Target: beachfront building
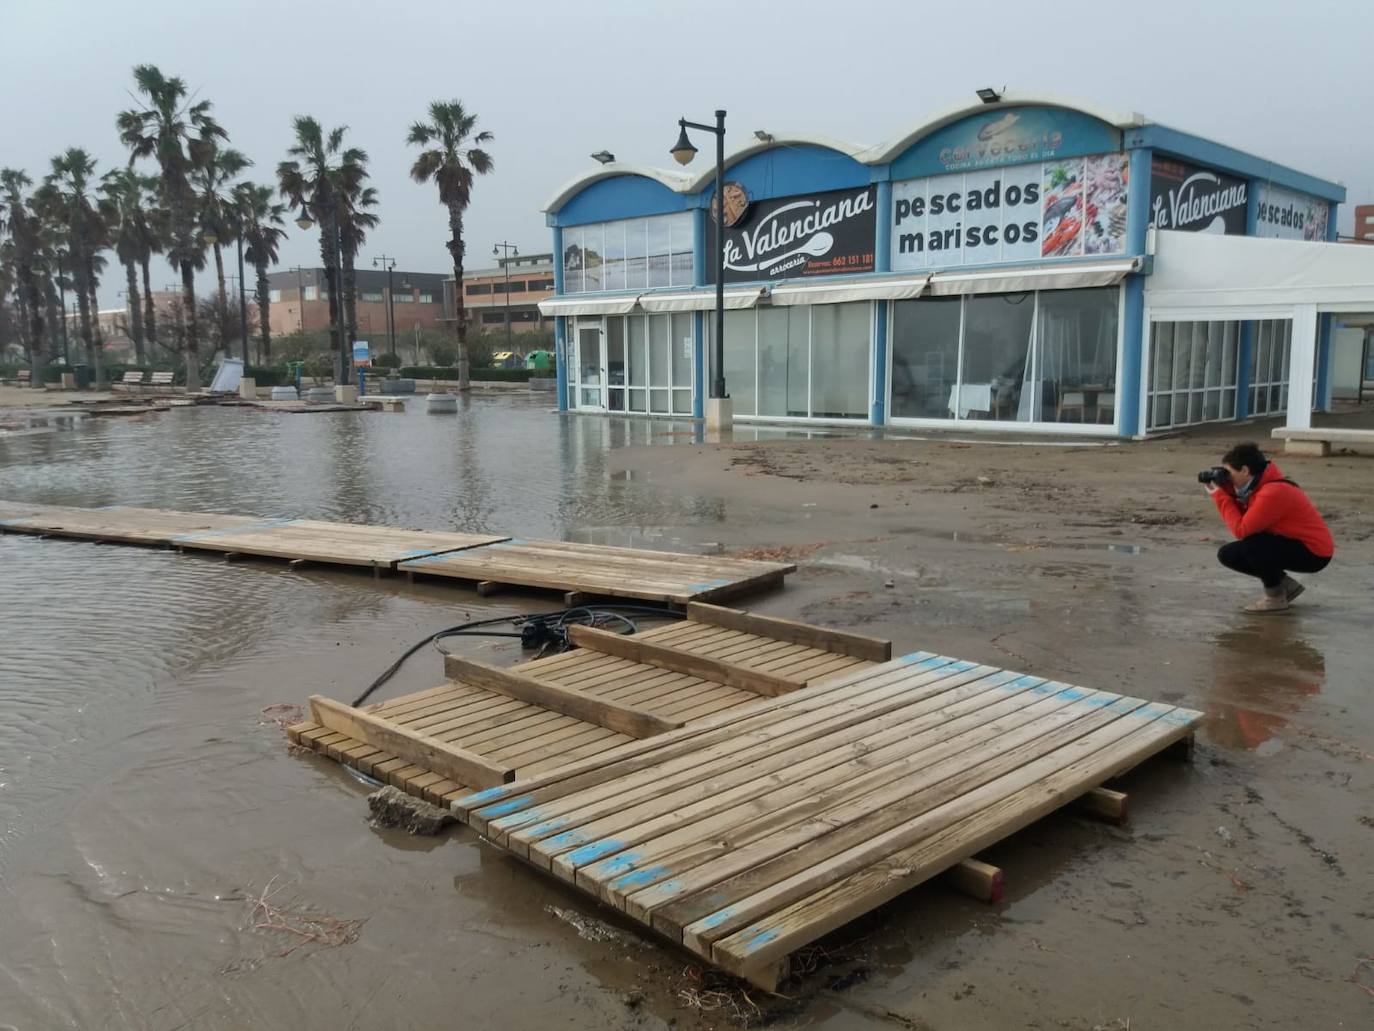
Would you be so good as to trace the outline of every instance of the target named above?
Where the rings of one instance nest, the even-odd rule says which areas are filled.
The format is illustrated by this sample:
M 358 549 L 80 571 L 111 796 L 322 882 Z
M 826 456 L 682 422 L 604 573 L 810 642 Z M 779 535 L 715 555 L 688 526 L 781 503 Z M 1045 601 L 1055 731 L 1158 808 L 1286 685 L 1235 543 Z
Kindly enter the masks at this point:
M 727 157 L 725 177 L 724 375 L 734 419 L 1128 436 L 1285 411 L 1290 387 L 1319 408 L 1329 405 L 1333 312 L 1374 309 L 1374 296 L 1339 293 L 1374 249 L 1334 244 L 1337 208 L 1346 196 L 1342 185 L 1148 120 L 1048 96 L 996 96 L 945 110 L 878 146 L 860 146 L 812 135 L 765 133 Z M 560 408 L 581 412 L 701 417 L 710 382 L 715 300 L 714 167 L 690 174 L 614 163 L 600 166 L 560 188 L 544 207 L 553 235 L 555 291 L 539 308 L 556 323 Z

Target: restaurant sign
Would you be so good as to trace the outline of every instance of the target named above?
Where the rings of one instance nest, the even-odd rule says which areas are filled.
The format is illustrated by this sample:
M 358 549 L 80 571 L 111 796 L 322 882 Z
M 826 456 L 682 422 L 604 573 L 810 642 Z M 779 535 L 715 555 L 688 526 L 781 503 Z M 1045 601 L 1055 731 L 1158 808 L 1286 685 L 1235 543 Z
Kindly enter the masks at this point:
M 726 228 L 724 243 L 724 278 L 726 282 L 766 281 L 847 273 L 873 272 L 876 235 L 876 187 L 866 187 L 751 202 L 740 221 Z M 716 253 L 716 219 L 707 219 L 707 254 Z M 714 262 L 708 262 L 708 281 L 714 281 Z
M 1157 156 L 1152 162 L 1150 190 L 1150 226 L 1161 229 L 1244 236 L 1246 231 L 1248 188 L 1245 180 L 1198 166 Z
M 1326 242 L 1328 234 L 1329 205 L 1326 200 L 1267 184 L 1260 184 L 1258 192 L 1256 236 L 1318 242 Z

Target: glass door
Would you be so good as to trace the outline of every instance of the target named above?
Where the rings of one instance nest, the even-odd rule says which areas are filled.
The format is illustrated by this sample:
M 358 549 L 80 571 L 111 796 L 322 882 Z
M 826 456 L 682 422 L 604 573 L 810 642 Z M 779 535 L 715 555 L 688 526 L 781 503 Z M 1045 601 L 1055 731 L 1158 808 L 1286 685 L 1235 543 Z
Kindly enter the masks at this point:
M 576 329 L 578 386 L 577 405 L 579 409 L 605 410 L 605 382 L 606 374 L 604 359 L 601 321 L 578 321 Z

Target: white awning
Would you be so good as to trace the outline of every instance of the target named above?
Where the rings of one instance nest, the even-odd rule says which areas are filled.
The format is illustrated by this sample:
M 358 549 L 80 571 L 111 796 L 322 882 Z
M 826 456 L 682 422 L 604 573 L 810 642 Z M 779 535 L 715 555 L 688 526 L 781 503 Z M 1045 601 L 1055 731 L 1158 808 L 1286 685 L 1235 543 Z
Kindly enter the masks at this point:
M 611 297 L 559 297 L 538 301 L 539 311 L 546 316 L 613 315 L 627 314 L 634 308 L 638 299 L 636 295 Z
M 641 295 L 639 299 L 640 306 L 646 311 L 651 313 L 714 310 L 716 297 L 714 288 L 677 293 L 652 293 Z M 723 296 L 723 306 L 725 310 L 736 310 L 754 307 L 764 292 L 762 287 L 726 289 Z
M 770 297 L 772 304 L 779 305 L 826 304 L 854 301 L 915 298 L 921 294 L 930 278 L 929 274 L 878 279 L 837 281 L 820 284 L 794 283 L 784 284 L 773 288 Z
M 931 295 L 940 296 L 992 293 L 1012 293 L 1038 290 L 1069 289 L 1113 285 L 1120 282 L 1127 274 L 1139 268 L 1138 259 L 1129 258 L 1086 264 L 1045 265 L 965 273 L 937 273 L 931 276 L 928 290 Z

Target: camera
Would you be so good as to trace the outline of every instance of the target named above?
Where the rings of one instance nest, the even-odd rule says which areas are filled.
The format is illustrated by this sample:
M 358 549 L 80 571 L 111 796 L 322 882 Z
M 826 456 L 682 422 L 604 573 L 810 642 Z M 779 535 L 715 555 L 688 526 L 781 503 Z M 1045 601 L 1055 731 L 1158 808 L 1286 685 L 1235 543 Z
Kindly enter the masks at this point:
M 1230 482 L 1230 471 L 1224 466 L 1218 466 L 1200 471 L 1197 477 L 1200 484 L 1214 484 L 1218 486 L 1222 486 Z

